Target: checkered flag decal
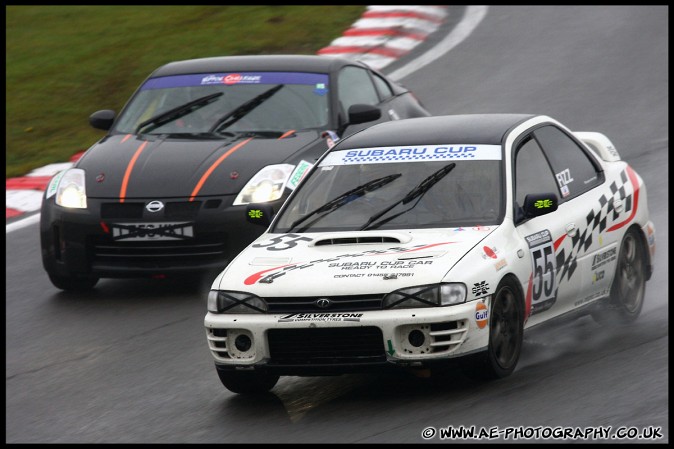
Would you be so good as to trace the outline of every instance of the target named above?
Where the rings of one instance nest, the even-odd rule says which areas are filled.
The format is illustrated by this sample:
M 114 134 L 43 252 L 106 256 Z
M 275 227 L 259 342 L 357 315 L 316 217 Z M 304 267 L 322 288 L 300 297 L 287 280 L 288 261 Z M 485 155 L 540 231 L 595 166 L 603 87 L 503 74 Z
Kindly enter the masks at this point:
M 634 189 L 633 185 L 630 189 L 630 194 L 626 193 L 626 186 L 628 179 L 626 170 L 623 170 L 620 175 L 620 179 L 619 184 L 613 181 L 610 185 L 611 196 L 608 198 L 602 194 L 600 198 L 597 210 L 592 209 L 586 218 L 586 225 L 584 229 L 579 229 L 575 236 L 571 238 L 572 244 L 571 250 L 567 256 L 565 249 L 561 249 L 557 255 L 557 271 L 558 283 L 565 279 L 570 280 L 577 266 L 577 258 L 579 254 L 587 252 L 593 241 L 593 233 L 598 227 L 598 233 L 602 233 L 609 225 L 618 220 L 621 214 L 629 213 L 631 211 Z M 618 199 L 623 202 L 623 210 L 620 214 L 615 210 L 614 203 Z

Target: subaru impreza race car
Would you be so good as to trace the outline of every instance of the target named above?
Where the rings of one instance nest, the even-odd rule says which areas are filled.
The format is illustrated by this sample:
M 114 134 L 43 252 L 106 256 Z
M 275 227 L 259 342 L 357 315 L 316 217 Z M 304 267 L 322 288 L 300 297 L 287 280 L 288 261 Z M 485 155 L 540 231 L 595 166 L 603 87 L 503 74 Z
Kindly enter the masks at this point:
M 269 225 L 267 231 L 238 255 L 212 283 L 205 322 L 207 340 L 221 382 L 234 393 L 252 393 L 270 390 L 282 375 L 317 375 L 353 372 L 379 367 L 440 368 L 461 357 L 483 378 L 500 378 L 510 375 L 516 367 L 526 329 L 569 314 L 591 314 L 600 323 L 630 323 L 640 314 L 655 249 L 655 229 L 649 218 L 646 186 L 635 170 L 622 160 L 608 137 L 598 132 L 573 132 L 551 117 L 519 114 L 478 114 L 409 119 L 376 125 L 342 140 L 317 162 L 270 223 L 273 211 L 263 204 L 248 205 L 249 221 Z
M 92 113 L 89 124 L 108 133 L 85 153 L 72 168 L 55 175 L 45 192 L 42 205 L 40 230 L 43 265 L 55 287 L 68 290 L 88 289 L 103 277 L 133 277 L 222 270 L 235 255 L 262 233 L 263 228 L 247 224 L 244 213 L 246 204 L 266 202 L 277 210 L 304 174 L 329 147 L 344 136 L 378 122 L 430 115 L 408 90 L 360 62 L 334 57 L 298 55 L 216 57 L 173 62 L 156 69 L 140 86 L 118 117 L 112 109 Z

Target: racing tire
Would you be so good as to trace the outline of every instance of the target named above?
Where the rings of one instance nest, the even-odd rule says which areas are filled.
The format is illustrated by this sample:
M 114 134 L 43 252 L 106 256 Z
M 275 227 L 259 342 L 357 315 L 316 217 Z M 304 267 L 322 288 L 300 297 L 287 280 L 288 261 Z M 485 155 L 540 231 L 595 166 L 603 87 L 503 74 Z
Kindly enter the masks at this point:
M 647 265 L 644 246 L 637 230 L 631 228 L 626 233 L 621 243 L 618 258 L 615 275 L 611 286 L 609 299 L 593 310 L 591 314 L 594 320 L 600 324 L 609 326 L 629 324 L 637 319 L 641 312 L 644 302 Z
M 489 321 L 489 340 L 487 350 L 476 355 L 468 364 L 468 374 L 472 377 L 476 377 L 483 380 L 493 380 L 507 377 L 514 371 L 519 359 L 523 342 L 524 326 L 524 309 L 520 291 L 511 280 L 505 279 L 498 286 L 492 303 Z
M 84 277 L 62 276 L 49 273 L 48 275 L 50 280 L 54 286 L 62 290 L 69 291 L 85 291 L 93 289 L 99 280 L 99 277 Z
M 222 370 L 217 369 L 218 375 L 223 385 L 232 392 L 245 395 L 260 395 L 268 393 L 274 387 L 278 381 L 280 376 L 256 371 L 250 371 L 242 372 L 238 371 Z

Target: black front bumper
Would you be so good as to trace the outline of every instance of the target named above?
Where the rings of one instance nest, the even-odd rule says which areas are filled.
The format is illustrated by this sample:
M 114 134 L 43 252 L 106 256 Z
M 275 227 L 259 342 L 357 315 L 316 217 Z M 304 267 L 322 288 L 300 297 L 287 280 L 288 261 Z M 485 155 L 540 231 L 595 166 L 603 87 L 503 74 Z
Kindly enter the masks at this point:
M 40 231 L 43 266 L 48 273 L 60 276 L 115 278 L 139 277 L 222 270 L 239 252 L 265 231 L 265 227 L 252 225 L 246 221 L 245 206 L 232 206 L 233 196 L 222 196 L 196 200 L 191 202 L 186 198 L 161 199 L 167 207 L 158 212 L 149 212 L 144 206 L 155 199 L 129 199 L 124 203 L 110 199 L 88 199 L 88 209 L 68 209 L 55 205 L 53 198 L 42 202 Z M 185 223 L 193 228 L 193 237 L 167 240 L 143 240 L 121 239 L 113 236 L 113 227 L 119 224 L 131 224 L 136 223 Z M 284 198 L 272 203 L 276 212 L 281 205 Z

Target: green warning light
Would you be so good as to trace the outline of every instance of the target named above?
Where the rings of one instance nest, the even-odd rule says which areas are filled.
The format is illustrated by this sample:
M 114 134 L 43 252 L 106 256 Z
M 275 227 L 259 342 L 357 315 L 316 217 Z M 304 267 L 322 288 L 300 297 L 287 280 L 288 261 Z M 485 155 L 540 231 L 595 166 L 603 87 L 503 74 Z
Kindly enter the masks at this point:
M 263 213 L 262 211 L 258 209 L 259 210 L 250 210 L 248 213 L 249 217 L 253 218 L 254 219 L 259 219 L 263 217 Z

